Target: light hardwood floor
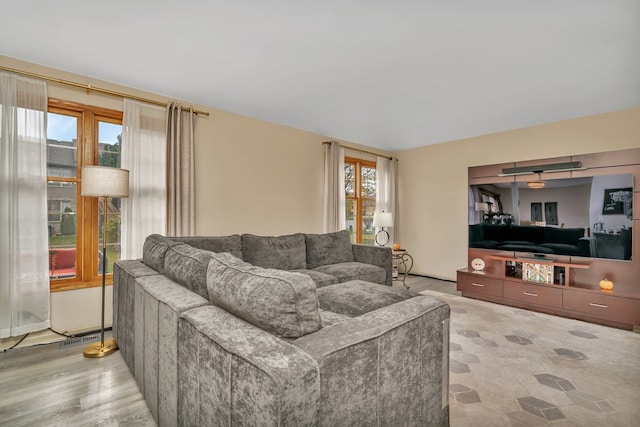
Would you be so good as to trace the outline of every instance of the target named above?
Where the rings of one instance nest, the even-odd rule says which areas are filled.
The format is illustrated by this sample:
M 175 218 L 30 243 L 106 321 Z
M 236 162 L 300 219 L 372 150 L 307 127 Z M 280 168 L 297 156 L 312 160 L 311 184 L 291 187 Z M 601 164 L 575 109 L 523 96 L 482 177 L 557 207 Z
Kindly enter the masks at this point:
M 89 359 L 82 356 L 83 344 L 61 348 L 59 342 L 45 345 L 14 349 L 0 355 L 0 426 L 155 426 L 154 421 L 134 380 L 119 352 L 100 359 Z
M 100 359 L 83 358 L 82 351 L 85 344 L 76 345 L 60 348 L 60 342 L 42 345 L 19 348 L 0 353 L 0 426 L 154 426 L 154 421 L 134 380 L 119 352 Z M 409 275 L 407 282 L 411 289 L 418 292 L 428 289 L 455 294 L 455 283 Z M 402 288 L 402 282 L 395 281 L 392 286 Z M 111 339 L 111 334 L 107 333 L 104 339 Z

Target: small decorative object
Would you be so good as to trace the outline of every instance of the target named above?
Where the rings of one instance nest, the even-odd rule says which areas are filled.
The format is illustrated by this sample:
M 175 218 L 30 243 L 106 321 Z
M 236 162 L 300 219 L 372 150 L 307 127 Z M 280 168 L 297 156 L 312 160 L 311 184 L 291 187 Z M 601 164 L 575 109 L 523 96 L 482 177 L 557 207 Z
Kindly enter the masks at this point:
M 604 290 L 610 290 L 612 289 L 614 285 L 613 282 L 606 278 L 602 280 L 599 283 L 600 288 Z
M 398 243 L 394 243 L 393 246 L 393 250 L 399 250 L 401 249 L 401 245 Z
M 545 264 L 540 264 L 524 262 L 522 264 L 522 279 L 524 280 L 536 282 L 541 283 L 553 283 L 554 269 L 553 265 Z
M 483 271 L 485 267 L 485 263 L 482 259 L 478 258 L 474 258 L 471 262 L 471 266 L 474 271 Z

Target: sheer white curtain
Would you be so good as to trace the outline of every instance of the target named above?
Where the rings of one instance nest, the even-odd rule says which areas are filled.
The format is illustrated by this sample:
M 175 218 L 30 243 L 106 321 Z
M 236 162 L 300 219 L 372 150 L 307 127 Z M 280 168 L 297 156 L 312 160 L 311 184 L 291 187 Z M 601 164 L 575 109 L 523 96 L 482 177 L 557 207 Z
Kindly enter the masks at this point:
M 389 245 L 395 242 L 399 242 L 400 231 L 398 226 L 399 222 L 399 211 L 397 195 L 397 159 L 377 156 L 376 163 L 376 212 L 391 212 L 393 216 L 394 227 L 386 230 L 389 234 Z M 376 228 L 375 232 L 378 233 L 380 229 Z
M 477 224 L 482 222 L 482 212 L 476 211 L 475 206 L 475 202 L 481 202 L 481 198 L 479 190 L 476 185 L 470 185 L 468 193 L 469 203 L 469 207 L 468 218 L 469 224 Z
M 193 236 L 195 232 L 195 180 L 194 137 L 196 114 L 191 107 L 189 111 L 183 111 L 182 106 L 177 103 L 173 102 L 168 104 L 166 111 L 167 117 L 167 174 L 167 236 Z
M 48 265 L 47 201 L 47 139 L 46 134 L 47 100 L 46 84 L 42 81 L 29 79 L 0 71 L 0 292 L 0 338 L 19 335 L 48 328 L 50 324 L 50 313 Z
M 337 142 L 333 141 L 324 145 L 324 185 L 323 230 L 325 233 L 338 231 L 346 228 L 346 213 L 344 179 L 344 148 Z
M 156 233 L 166 234 L 167 195 L 166 188 L 166 115 L 165 108 L 141 102 L 125 99 L 123 116 L 122 157 L 121 166 L 130 171 L 129 184 L 129 198 L 121 199 L 122 225 L 122 250 L 121 259 L 135 259 L 141 257 L 144 240 L 148 235 Z

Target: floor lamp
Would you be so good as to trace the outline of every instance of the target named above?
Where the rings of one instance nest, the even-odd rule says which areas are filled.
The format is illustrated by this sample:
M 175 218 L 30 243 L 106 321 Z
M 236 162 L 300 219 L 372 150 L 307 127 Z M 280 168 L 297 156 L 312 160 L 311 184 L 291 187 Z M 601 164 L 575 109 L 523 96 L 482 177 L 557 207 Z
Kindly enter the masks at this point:
M 82 168 L 81 196 L 86 197 L 94 197 L 103 198 L 102 251 L 102 304 L 101 327 L 101 336 L 100 343 L 89 344 L 83 351 L 84 357 L 96 358 L 105 356 L 119 350 L 115 340 L 109 340 L 105 342 L 104 338 L 105 308 L 105 298 L 106 268 L 107 260 L 106 256 L 107 238 L 107 225 L 108 209 L 107 205 L 109 198 L 124 198 L 128 197 L 129 183 L 129 171 L 124 169 L 98 166 L 86 166 Z

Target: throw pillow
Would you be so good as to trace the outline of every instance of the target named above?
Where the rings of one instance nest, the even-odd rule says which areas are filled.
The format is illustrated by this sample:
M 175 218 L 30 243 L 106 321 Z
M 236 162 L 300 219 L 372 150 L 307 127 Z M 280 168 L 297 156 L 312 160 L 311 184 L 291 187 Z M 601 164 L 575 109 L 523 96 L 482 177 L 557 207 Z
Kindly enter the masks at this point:
M 284 338 L 297 338 L 316 331 L 321 328 L 321 323 L 316 288 L 312 279 L 304 274 L 258 267 L 247 264 L 227 253 L 213 254 L 208 266 L 207 277 L 207 286 L 211 303 L 222 308 L 264 330 Z
M 306 246 L 306 260 L 307 268 L 310 270 L 320 266 L 354 261 L 352 246 L 349 233 L 346 229 L 335 233 L 315 234 L 305 234 Z
M 171 247 L 167 250 L 165 258 L 165 276 L 203 297 L 208 299 L 208 294 L 206 280 L 208 264 L 213 252 L 208 251 L 196 248 L 186 244 L 182 244 Z
M 161 274 L 165 274 L 165 259 L 166 251 L 171 247 L 182 244 L 159 234 L 153 234 L 146 237 L 143 247 L 143 263 Z

